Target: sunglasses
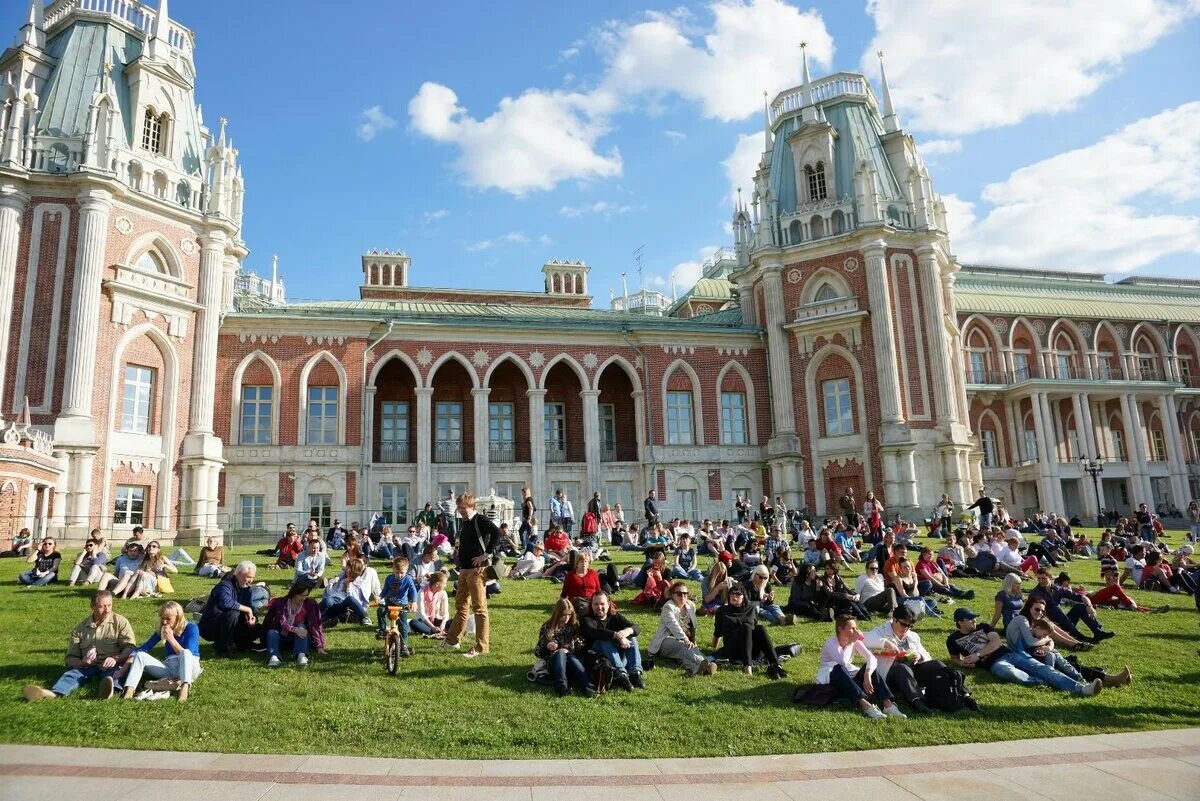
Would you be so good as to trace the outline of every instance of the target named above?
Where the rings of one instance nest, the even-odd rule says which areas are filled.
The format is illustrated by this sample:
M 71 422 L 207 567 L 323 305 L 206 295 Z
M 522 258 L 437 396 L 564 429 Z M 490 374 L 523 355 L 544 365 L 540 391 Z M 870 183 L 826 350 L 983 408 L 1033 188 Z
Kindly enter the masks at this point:
M 680 590 L 673 593 L 676 595 L 685 597 L 689 596 L 689 592 L 684 590 Z

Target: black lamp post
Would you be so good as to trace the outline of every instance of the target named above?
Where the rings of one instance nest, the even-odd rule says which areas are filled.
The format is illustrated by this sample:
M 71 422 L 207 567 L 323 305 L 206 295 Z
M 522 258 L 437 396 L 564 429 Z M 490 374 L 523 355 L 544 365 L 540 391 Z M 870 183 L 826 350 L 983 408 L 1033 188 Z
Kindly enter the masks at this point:
M 1104 518 L 1099 487 L 1099 477 L 1103 472 L 1103 463 L 1097 459 L 1091 459 L 1081 456 L 1079 462 L 1081 469 L 1091 476 L 1096 497 L 1097 503 L 1097 511 L 1098 527 L 1104 529 Z

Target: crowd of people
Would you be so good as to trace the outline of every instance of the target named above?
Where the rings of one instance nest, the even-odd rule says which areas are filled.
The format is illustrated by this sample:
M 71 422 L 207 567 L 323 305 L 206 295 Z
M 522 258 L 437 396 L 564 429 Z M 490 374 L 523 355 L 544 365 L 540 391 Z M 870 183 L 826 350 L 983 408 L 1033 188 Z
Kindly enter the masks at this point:
M 840 499 L 841 515 L 816 522 L 765 495 L 756 507 L 739 495 L 731 521 L 662 519 L 654 491 L 647 494 L 638 521 L 593 494 L 580 521 L 560 489 L 549 503 L 549 523 L 543 530 L 533 498 L 524 491 L 516 533 L 490 518 L 469 492 L 423 508 L 402 532 L 377 517 L 367 526 L 289 527 L 273 548 L 264 550 L 267 570 L 291 572 L 286 592 L 274 599 L 251 559 L 227 566 L 223 545 L 210 539 L 194 559 L 181 548 L 168 555 L 138 527 L 111 562 L 104 534 L 95 529 L 72 564 L 68 585 L 95 585 L 91 614 L 70 633 L 65 671 L 51 687 L 26 686 L 29 701 L 67 696 L 88 680 L 100 680 L 100 695 L 155 700 L 174 694 L 185 701 L 201 672 L 200 641 L 209 641 L 215 659 L 243 652 L 261 654 L 270 669 L 292 659 L 299 668 L 326 651 L 328 631 L 340 625 L 372 626 L 382 640 L 393 617 L 401 638 L 401 658 L 413 655 L 415 636 L 475 659 L 491 650 L 489 600 L 505 581 L 546 581 L 557 589 L 545 622 L 530 641 L 534 664 L 528 675 L 561 695 L 645 688 L 644 671 L 670 663 L 695 676 L 712 675 L 721 664 L 783 680 L 799 645 L 777 644 L 771 630 L 806 620 L 832 625 L 812 682 L 800 686 L 796 699 L 819 706 L 843 698 L 871 719 L 906 717 L 899 704 L 918 714 L 977 708 L 963 671 L 984 669 L 1001 681 L 1046 686 L 1086 698 L 1133 680 L 1129 669 L 1114 674 L 1080 664 L 1078 656 L 1116 635 L 1101 622 L 1102 611 L 1164 612 L 1169 604 L 1139 605 L 1125 589 L 1196 597 L 1200 574 L 1190 543 L 1169 549 L 1157 517 L 1143 506 L 1092 540 L 1058 514 L 1036 514 L 1018 522 L 985 493 L 963 510 L 944 496 L 921 525 L 891 518 L 871 492 L 860 505 L 849 488 Z M 161 604 L 156 631 L 139 645 L 128 620 L 113 611 L 113 600 L 168 596 L 181 565 L 217 582 L 205 599 Z M 21 532 L 28 568 L 18 576 L 22 585 L 35 588 L 57 581 L 63 557 L 50 537 L 35 545 Z M 932 655 L 914 628 L 925 616 L 953 618 L 944 661 Z M 959 585 L 968 577 L 1000 580 L 990 615 L 966 607 L 976 593 Z M 1104 587 L 1089 592 L 1063 569 L 1076 559 L 1098 559 Z M 633 608 L 657 614 L 657 625 L 642 647 L 642 628 L 628 615 Z M 609 551 L 640 553 L 640 561 L 618 572 Z M 385 565 L 383 580 L 371 561 Z M 1198 537 L 1199 519 L 1187 537 Z

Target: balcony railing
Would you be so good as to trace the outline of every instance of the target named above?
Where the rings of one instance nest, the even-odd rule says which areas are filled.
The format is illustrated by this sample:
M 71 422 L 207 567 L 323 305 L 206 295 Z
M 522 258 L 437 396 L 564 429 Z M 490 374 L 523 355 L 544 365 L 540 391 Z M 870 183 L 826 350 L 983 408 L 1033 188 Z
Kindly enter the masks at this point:
M 463 463 L 463 444 L 461 440 L 445 440 L 434 443 L 434 461 L 437 463 Z
M 510 441 L 494 441 L 489 443 L 489 461 L 493 463 L 511 463 L 516 461 L 516 446 L 514 442 Z
M 795 322 L 799 323 L 822 318 L 854 313 L 859 310 L 858 297 L 842 297 L 828 300 L 809 303 L 797 307 L 795 313 Z
M 409 461 L 409 443 L 406 441 L 396 441 L 394 442 L 384 442 L 380 444 L 378 461 L 382 463 L 405 463 Z
M 567 452 L 565 443 L 559 442 L 547 442 L 545 445 L 545 461 L 548 463 L 561 463 L 567 461 Z
M 603 462 L 612 462 L 617 461 L 617 446 L 615 441 L 602 441 L 600 451 L 600 460 Z

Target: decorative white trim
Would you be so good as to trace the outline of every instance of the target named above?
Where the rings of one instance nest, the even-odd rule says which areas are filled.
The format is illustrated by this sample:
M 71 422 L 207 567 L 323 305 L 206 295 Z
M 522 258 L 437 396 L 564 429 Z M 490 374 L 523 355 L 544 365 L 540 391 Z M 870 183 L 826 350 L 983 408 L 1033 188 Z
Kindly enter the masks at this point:
M 551 370 L 556 364 L 564 362 L 570 367 L 577 377 L 579 384 L 581 390 L 589 388 L 591 383 L 584 368 L 572 357 L 568 354 L 564 353 L 560 353 L 548 361 L 543 368 L 540 375 L 538 385 L 538 389 L 546 389 L 545 383 L 548 375 Z
M 26 391 L 26 377 L 30 375 L 29 360 L 31 350 L 35 345 L 47 347 L 47 358 L 43 376 L 43 391 L 39 403 L 30 409 L 31 413 L 51 414 L 58 355 L 65 277 L 66 252 L 71 220 L 69 206 L 58 204 L 39 204 L 35 210 L 31 230 L 31 245 L 27 263 L 25 292 L 22 309 L 22 325 L 18 349 L 13 399 L 13 413 L 22 413 Z M 46 214 L 58 214 L 61 218 L 53 287 L 53 294 L 48 343 L 32 343 L 32 327 L 37 284 L 40 272 L 42 229 Z
M 599 365 L 594 375 L 592 389 L 599 390 L 599 381 L 609 365 L 616 364 L 625 372 L 630 381 L 634 393 L 642 392 L 641 378 L 636 368 L 622 355 L 614 354 Z
M 455 360 L 463 366 L 471 380 L 473 389 L 479 387 L 479 377 L 474 367 L 468 359 L 456 350 L 450 350 L 443 354 L 434 361 L 427 371 L 424 386 L 433 387 L 433 379 L 437 371 L 442 365 L 451 360 Z
M 414 380 L 414 387 L 422 387 L 422 379 L 421 370 L 409 355 L 399 349 L 393 348 L 377 360 L 368 377 L 368 386 L 375 387 L 379 373 L 393 358 L 400 360 L 410 369 Z
M 527 383 L 526 390 L 537 388 L 537 381 L 531 369 L 518 355 L 511 351 L 506 351 L 494 359 L 482 379 L 484 386 L 490 387 L 492 374 L 505 362 L 512 362 L 525 378 Z
M 114 226 L 117 231 L 123 235 L 128 235 L 132 232 L 134 227 L 131 219 L 126 216 L 119 216 L 114 219 Z
M 813 503 L 824 503 L 825 495 L 824 464 L 817 461 L 817 453 L 824 459 L 827 455 L 853 456 L 864 468 L 864 481 L 869 485 L 874 481 L 867 436 L 868 430 L 862 368 L 856 356 L 846 348 L 834 343 L 828 343 L 819 350 L 809 362 L 805 375 L 805 385 L 808 413 L 809 439 L 814 453 L 813 486 Z M 851 437 L 820 437 L 820 416 L 823 412 L 823 402 L 818 402 L 816 374 L 821 364 L 833 354 L 840 355 L 851 366 L 855 381 L 855 398 L 858 426 L 857 436 Z M 828 448 L 828 443 L 842 439 L 847 447 L 834 449 Z

